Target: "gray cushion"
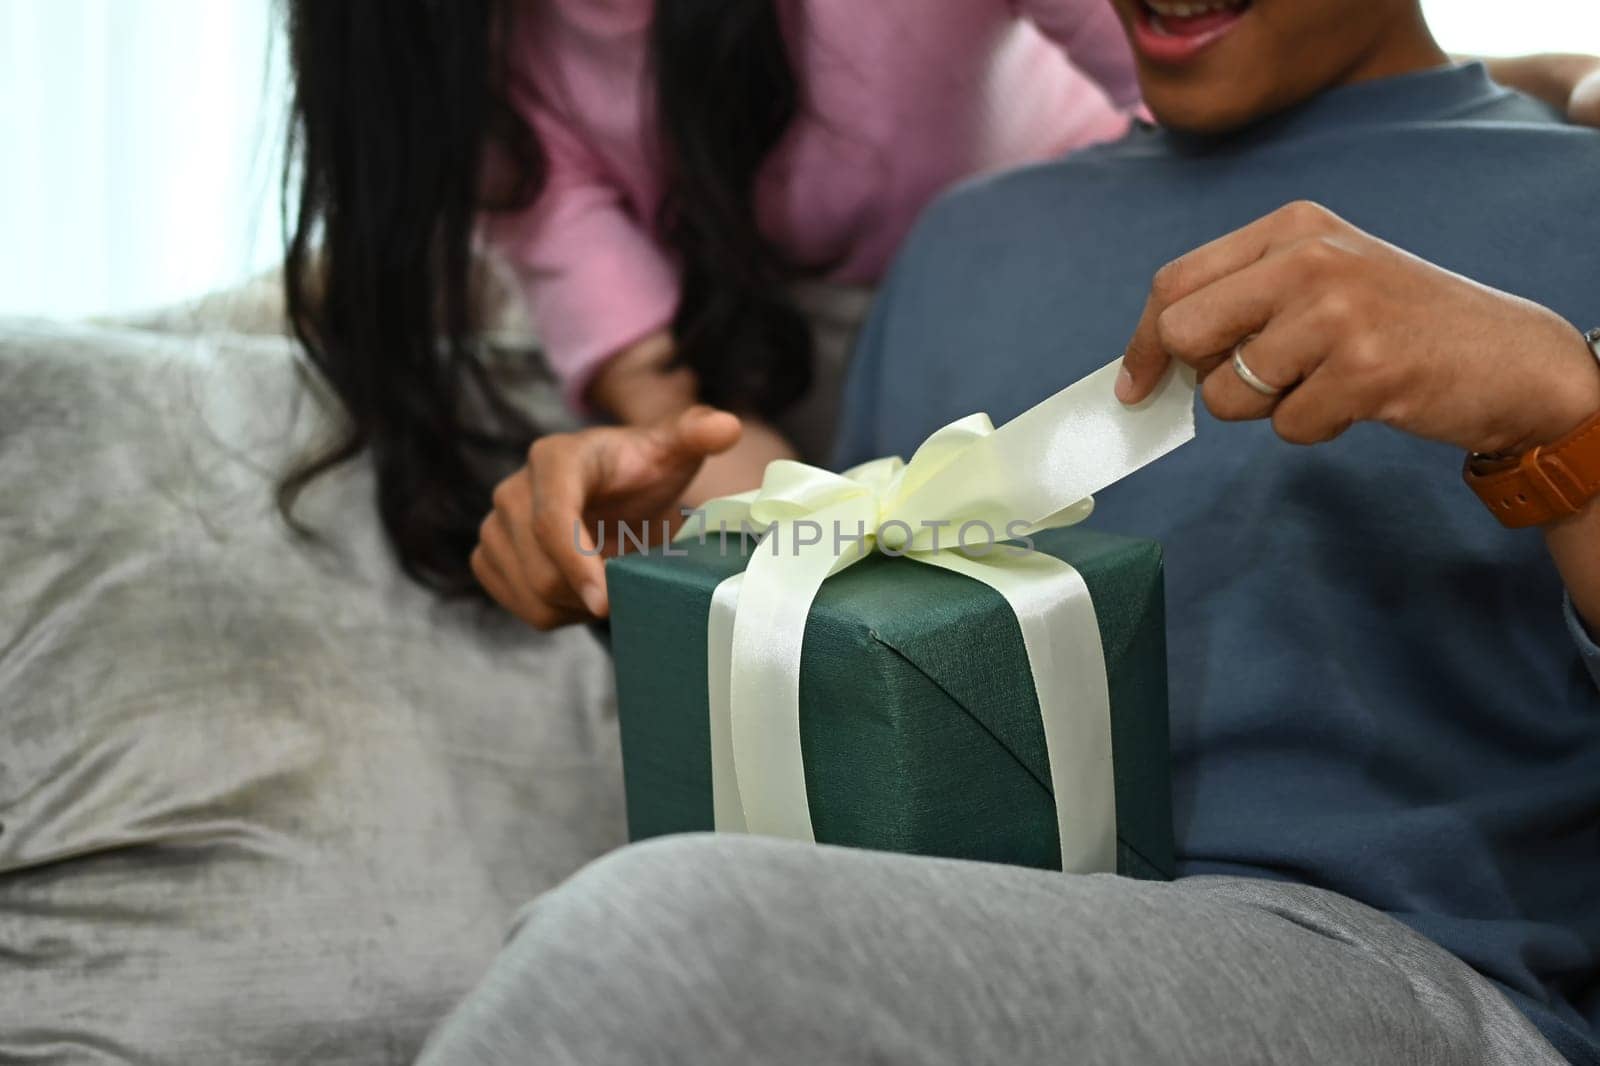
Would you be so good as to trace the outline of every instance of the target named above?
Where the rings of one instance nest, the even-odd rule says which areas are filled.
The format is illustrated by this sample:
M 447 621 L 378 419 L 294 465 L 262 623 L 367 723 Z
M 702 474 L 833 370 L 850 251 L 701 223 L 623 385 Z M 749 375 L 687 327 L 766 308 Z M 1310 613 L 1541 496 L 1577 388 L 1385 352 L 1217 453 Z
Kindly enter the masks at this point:
M 329 426 L 326 408 L 295 374 L 293 348 L 281 337 L 219 333 L 182 336 L 114 326 L 0 323 L 0 972 L 0 1062 L 408 1063 L 430 1027 L 485 969 L 516 906 L 624 836 L 609 661 L 587 630 L 539 635 L 473 604 L 443 604 L 399 576 L 375 524 L 370 471 L 360 463 L 316 483 L 301 507 L 324 541 L 300 543 L 276 517 L 270 487 L 288 459 Z

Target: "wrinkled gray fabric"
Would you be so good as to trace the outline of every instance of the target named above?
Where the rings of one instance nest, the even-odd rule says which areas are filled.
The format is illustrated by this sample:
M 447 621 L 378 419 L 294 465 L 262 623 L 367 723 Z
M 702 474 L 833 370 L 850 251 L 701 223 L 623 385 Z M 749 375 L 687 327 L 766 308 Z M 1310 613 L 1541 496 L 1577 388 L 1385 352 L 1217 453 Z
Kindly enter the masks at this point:
M 381 1064 L 409 1062 L 426 1032 L 488 965 L 515 906 L 623 839 L 623 821 L 608 659 L 585 629 L 543 636 L 474 606 L 442 604 L 398 575 L 376 525 L 369 468 L 360 462 L 313 485 L 299 513 L 325 535 L 320 547 L 296 542 L 272 510 L 271 485 L 288 457 L 328 426 L 319 402 L 298 383 L 287 341 L 217 332 L 186 337 L 127 328 L 0 323 L 0 931 L 0 1063 Z
M 530 906 L 488 978 L 438 1031 L 418 1066 L 717 1066 L 721 1064 L 923 1066 L 1337 1066 L 1558 1066 L 1562 1059 L 1499 990 L 1459 960 L 1391 918 L 1339 895 L 1306 886 L 1235 878 L 1189 878 L 1170 884 L 820 847 L 729 835 L 668 838 L 615 851 Z

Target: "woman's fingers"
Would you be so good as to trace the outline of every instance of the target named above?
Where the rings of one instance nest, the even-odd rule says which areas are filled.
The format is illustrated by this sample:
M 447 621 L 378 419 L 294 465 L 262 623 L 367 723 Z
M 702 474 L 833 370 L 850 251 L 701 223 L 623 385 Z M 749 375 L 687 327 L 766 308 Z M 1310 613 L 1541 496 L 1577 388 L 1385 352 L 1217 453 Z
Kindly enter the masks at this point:
M 511 613 L 538 629 L 549 630 L 583 620 L 586 612 L 565 607 L 531 593 L 529 586 L 522 577 L 521 562 L 492 516 L 486 522 L 479 544 L 470 557 L 470 567 L 476 578 L 494 600 Z
M 672 504 L 706 456 L 734 446 L 742 430 L 736 416 L 707 407 L 693 407 L 653 428 L 600 429 L 546 437 L 533 444 L 525 468 L 501 483 L 494 493 L 494 509 L 480 530 L 480 544 L 472 559 L 474 572 L 496 600 L 535 626 L 546 628 L 608 614 L 603 561 L 587 519 L 596 511 L 616 511 L 620 521 L 652 522 Z
M 1600 66 L 1579 81 L 1570 98 L 1568 108 L 1568 117 L 1571 122 L 1592 127 L 1600 127 Z
M 618 500 L 633 495 L 653 502 L 664 493 L 674 496 L 685 487 L 706 457 L 729 449 L 738 441 L 742 431 L 740 420 L 732 414 L 704 405 L 695 405 L 648 428 L 631 427 L 593 431 L 576 436 L 586 438 L 585 454 L 590 461 L 592 482 L 595 494 Z M 671 504 L 663 500 L 658 507 L 646 509 L 651 516 Z
M 489 549 L 485 547 L 480 538 L 480 542 L 474 549 L 469 559 L 470 568 L 476 579 L 495 601 L 507 609 L 514 611 L 520 600 L 520 595 L 492 557 Z
M 516 521 L 504 521 L 497 510 L 495 517 L 501 521 L 514 545 L 518 578 L 529 599 L 565 610 L 586 613 L 586 606 L 577 590 L 550 557 L 538 539 L 531 517 Z
M 696 405 L 687 409 L 662 427 L 662 443 L 672 459 L 694 461 L 726 451 L 737 443 L 742 433 L 742 426 L 738 417 L 728 412 L 706 405 Z
M 533 535 L 558 574 L 573 591 L 591 615 L 604 618 L 608 610 L 603 562 L 584 520 L 590 500 L 603 480 L 596 439 L 576 434 L 547 437 L 534 444 L 526 472 L 531 485 Z
M 534 598 L 531 587 L 524 579 L 515 546 L 501 512 L 498 508 L 485 517 L 479 528 L 479 542 L 475 553 L 494 582 L 495 588 L 486 587 L 498 602 L 516 613 Z M 497 488 L 496 497 L 501 494 Z
M 558 609 L 582 611 L 583 605 L 576 591 L 570 586 L 547 556 L 535 533 L 533 519 L 532 494 L 528 468 L 500 482 L 493 495 L 494 509 L 479 529 L 480 542 L 524 610 L 538 602 Z
M 532 597 L 557 607 L 581 611 L 584 607 L 579 594 L 549 557 L 537 534 L 534 520 L 532 467 L 527 466 L 501 484 L 495 495 L 495 509 L 491 517 L 514 548 L 520 581 Z

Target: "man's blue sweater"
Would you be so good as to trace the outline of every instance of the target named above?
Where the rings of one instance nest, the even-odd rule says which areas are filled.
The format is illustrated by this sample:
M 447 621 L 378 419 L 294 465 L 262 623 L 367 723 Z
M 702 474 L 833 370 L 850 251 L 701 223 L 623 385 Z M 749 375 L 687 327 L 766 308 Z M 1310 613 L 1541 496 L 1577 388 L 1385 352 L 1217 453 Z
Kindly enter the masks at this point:
M 1159 539 L 1166 547 L 1176 826 L 1184 875 L 1221 873 L 1291 880 L 1330 888 L 1392 914 L 1492 977 L 1573 1062 L 1600 1064 L 1600 700 L 1584 656 L 1600 654 L 1563 606 L 1563 589 L 1538 533 L 1504 531 L 1460 482 L 1461 452 L 1364 423 L 1333 443 L 1307 448 L 1282 443 L 1266 423 L 1220 424 L 1201 411 L 1198 440 L 1100 496 L 1095 526 Z M 1583 327 L 1600 324 L 1600 134 L 1564 126 L 1540 105 L 1496 87 L 1476 65 L 1345 87 L 1236 136 L 1210 141 L 1143 129 L 1121 142 L 968 186 L 933 206 L 902 253 L 863 339 L 842 416 L 841 462 L 911 451 L 932 429 L 977 410 L 1002 422 L 1116 356 L 1135 326 L 1153 273 L 1163 262 L 1298 198 L 1318 201 L 1364 229 L 1449 269 L 1543 303 Z

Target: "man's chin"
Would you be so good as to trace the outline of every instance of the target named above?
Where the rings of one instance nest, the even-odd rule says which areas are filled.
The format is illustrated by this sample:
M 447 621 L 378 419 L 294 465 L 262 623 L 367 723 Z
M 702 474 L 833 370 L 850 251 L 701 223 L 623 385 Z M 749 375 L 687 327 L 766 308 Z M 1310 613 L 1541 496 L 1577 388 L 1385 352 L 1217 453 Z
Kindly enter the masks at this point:
M 1233 94 L 1227 94 L 1229 98 L 1219 98 L 1194 89 L 1166 92 L 1146 87 L 1145 103 L 1157 122 L 1164 128 L 1195 135 L 1216 136 L 1234 132 L 1267 118 L 1278 109 L 1251 101 L 1239 99 Z

